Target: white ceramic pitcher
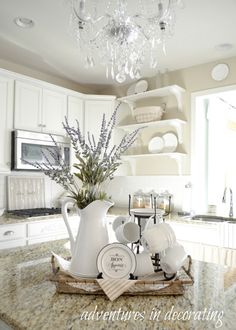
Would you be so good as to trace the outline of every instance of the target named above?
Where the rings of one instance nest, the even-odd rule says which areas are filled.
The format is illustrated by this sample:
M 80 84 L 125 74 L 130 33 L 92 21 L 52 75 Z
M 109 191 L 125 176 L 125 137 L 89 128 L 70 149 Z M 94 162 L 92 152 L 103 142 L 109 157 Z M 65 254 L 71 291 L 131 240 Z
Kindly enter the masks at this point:
M 109 208 L 114 204 L 110 201 L 96 200 L 89 204 L 83 209 L 77 209 L 80 217 L 80 223 L 76 239 L 74 239 L 68 218 L 67 208 L 69 204 L 75 204 L 74 199 L 68 199 L 62 202 L 62 213 L 69 235 L 71 247 L 71 252 L 72 256 L 69 271 L 72 275 L 82 277 L 96 277 L 98 273 L 96 262 L 98 254 L 103 247 L 109 243 L 107 228 L 105 221 L 106 214 Z

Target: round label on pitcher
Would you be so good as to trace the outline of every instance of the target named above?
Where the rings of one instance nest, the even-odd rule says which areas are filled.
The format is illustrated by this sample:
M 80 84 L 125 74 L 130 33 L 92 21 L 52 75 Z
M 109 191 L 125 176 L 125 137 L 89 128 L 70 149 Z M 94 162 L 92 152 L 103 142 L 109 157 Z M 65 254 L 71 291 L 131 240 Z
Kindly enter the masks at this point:
M 123 244 L 119 243 L 113 243 L 104 247 L 100 252 L 97 259 L 97 266 L 99 271 L 102 275 L 104 279 L 128 279 L 131 273 L 133 274 L 135 270 L 136 266 L 136 259 L 134 254 L 130 248 Z

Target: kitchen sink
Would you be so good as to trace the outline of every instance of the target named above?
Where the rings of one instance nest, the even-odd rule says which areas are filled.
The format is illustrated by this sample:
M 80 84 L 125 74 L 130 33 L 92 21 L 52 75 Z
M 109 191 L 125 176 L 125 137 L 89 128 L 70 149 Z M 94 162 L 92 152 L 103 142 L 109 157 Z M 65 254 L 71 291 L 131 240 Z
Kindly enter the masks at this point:
M 236 219 L 234 219 L 227 217 L 212 215 L 195 215 L 190 218 L 193 220 L 199 221 L 214 222 L 225 222 L 236 223 Z

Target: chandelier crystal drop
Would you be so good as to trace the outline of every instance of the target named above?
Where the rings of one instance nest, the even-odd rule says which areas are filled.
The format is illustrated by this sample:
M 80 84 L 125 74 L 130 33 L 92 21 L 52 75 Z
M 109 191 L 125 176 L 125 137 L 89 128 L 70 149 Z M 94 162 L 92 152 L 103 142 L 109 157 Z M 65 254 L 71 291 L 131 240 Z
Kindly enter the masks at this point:
M 86 67 L 94 67 L 97 61 L 106 67 L 106 78 L 110 77 L 119 83 L 125 82 L 127 78 L 136 79 L 141 78 L 141 72 L 144 62 L 149 64 L 150 68 L 156 69 L 158 64 L 157 60 L 158 48 L 161 44 L 165 54 L 165 40 L 173 35 L 175 23 L 175 12 L 177 7 L 182 7 L 182 0 L 138 0 L 134 1 L 128 0 L 106 0 L 102 1 L 90 0 L 71 0 L 71 25 L 80 49 L 80 53 L 84 56 Z

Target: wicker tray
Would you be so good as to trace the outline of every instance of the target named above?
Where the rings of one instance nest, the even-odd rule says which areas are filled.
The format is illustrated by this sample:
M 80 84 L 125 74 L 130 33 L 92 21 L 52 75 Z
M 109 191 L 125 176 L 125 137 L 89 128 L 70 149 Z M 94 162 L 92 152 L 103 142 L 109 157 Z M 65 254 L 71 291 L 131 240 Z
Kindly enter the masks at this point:
M 182 267 L 178 274 L 174 279 L 170 280 L 164 280 L 163 272 L 159 272 L 144 278 L 140 278 L 130 289 L 123 293 L 123 295 L 182 295 L 184 292 L 184 285 L 193 285 L 193 278 L 190 273 L 192 261 L 190 255 L 188 258 L 188 268 Z M 74 278 L 60 270 L 55 264 L 55 259 L 53 255 L 51 260 L 53 275 L 50 276 L 50 280 L 54 282 L 56 286 L 56 291 L 59 293 L 72 293 L 83 294 L 104 295 L 103 291 L 95 278 Z

